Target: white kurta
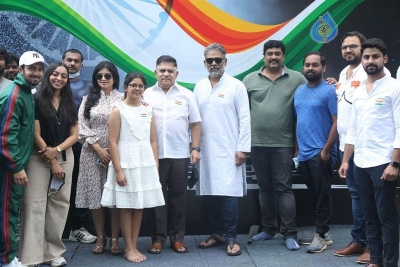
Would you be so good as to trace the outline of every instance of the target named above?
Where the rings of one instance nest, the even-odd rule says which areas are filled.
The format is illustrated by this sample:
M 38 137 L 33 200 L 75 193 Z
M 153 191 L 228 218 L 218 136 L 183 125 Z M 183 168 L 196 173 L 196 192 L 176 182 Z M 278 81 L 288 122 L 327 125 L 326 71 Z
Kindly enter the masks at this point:
M 213 89 L 208 78 L 202 80 L 197 83 L 194 89 L 194 93 L 199 107 L 202 120 L 201 127 L 201 159 L 198 165 L 199 169 L 200 178 L 196 188 L 198 195 L 210 195 L 233 196 L 239 197 L 245 195 L 247 189 L 245 172 L 246 168 L 245 163 L 237 168 L 235 156 L 237 151 L 246 152 L 250 152 L 251 148 L 251 135 L 249 102 L 246 88 L 242 82 L 224 73 L 217 85 Z

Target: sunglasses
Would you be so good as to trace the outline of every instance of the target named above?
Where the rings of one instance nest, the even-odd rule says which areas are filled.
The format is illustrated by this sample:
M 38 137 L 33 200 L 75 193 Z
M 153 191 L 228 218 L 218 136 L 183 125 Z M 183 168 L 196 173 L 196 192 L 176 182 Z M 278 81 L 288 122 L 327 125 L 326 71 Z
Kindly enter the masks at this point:
M 112 77 L 113 76 L 109 73 L 104 74 L 100 73 L 99 73 L 98 74 L 97 73 L 95 77 L 97 80 L 101 80 L 103 77 L 107 80 L 110 80 Z
M 207 58 L 204 60 L 208 63 L 206 64 L 212 64 L 215 60 L 216 64 L 220 64 L 222 62 L 223 58 L 217 57 L 215 58 Z

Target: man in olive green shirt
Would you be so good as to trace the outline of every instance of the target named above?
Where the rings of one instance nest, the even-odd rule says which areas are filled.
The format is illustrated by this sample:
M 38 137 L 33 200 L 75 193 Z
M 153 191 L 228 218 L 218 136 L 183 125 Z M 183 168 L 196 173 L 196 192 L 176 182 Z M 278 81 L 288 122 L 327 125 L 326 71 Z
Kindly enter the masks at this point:
M 292 158 L 297 155 L 297 148 L 295 151 L 295 120 L 293 106 L 294 93 L 297 88 L 307 82 L 303 75 L 287 68 L 283 64 L 284 60 L 285 46 L 281 41 L 269 40 L 264 45 L 263 53 L 265 65 L 258 71 L 249 74 L 243 80 L 248 92 L 251 112 L 251 137 L 252 141 L 251 158 L 259 186 L 259 198 L 262 215 L 262 232 L 252 237 L 252 242 L 276 238 L 278 232 L 277 211 L 278 206 L 281 219 L 280 231 L 283 235 L 288 250 L 295 250 L 299 249 L 297 242 L 296 210 L 295 199 L 292 189 Z

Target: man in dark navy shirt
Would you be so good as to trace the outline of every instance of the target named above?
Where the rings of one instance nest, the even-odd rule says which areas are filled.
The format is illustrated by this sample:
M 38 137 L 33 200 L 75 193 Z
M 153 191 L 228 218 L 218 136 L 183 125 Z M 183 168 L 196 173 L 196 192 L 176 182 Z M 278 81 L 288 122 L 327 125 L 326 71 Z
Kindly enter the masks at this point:
M 75 204 L 76 188 L 79 171 L 79 164 L 82 145 L 78 142 L 73 146 L 74 160 L 74 166 L 72 178 L 72 183 L 70 201 L 69 217 L 71 222 L 71 229 L 69 239 L 71 241 L 79 241 L 83 243 L 95 243 L 96 237 L 90 234 L 84 227 L 87 223 L 88 209 L 82 208 L 76 208 Z M 64 52 L 62 56 L 62 60 L 69 70 L 69 78 L 70 84 L 73 94 L 74 101 L 78 111 L 83 97 L 88 91 L 92 84 L 88 81 L 80 79 L 80 71 L 83 65 L 83 55 L 78 49 L 69 49 Z

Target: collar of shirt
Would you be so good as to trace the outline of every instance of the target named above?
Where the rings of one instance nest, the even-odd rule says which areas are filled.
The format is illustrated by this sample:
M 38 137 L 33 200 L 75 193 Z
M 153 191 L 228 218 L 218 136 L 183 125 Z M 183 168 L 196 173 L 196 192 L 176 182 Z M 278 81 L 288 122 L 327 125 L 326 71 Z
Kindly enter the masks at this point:
M 110 96 L 112 96 L 118 94 L 118 90 L 116 89 L 114 89 L 110 91 Z M 104 91 L 102 90 L 100 90 L 101 95 L 105 95 Z

